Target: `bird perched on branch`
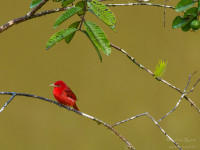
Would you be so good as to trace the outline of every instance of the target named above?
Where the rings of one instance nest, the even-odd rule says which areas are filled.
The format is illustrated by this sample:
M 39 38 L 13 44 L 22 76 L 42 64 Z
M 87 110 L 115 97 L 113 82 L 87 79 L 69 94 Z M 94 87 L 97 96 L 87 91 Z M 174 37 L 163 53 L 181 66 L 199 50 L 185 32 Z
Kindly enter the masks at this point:
M 79 111 L 78 107 L 76 105 L 76 100 L 77 100 L 76 96 L 72 91 L 64 82 L 60 80 L 61 81 L 54 82 L 56 83 L 52 84 L 49 85 L 54 87 L 53 92 L 53 94 L 56 100 L 60 103 L 68 106 L 72 106 L 75 109 Z

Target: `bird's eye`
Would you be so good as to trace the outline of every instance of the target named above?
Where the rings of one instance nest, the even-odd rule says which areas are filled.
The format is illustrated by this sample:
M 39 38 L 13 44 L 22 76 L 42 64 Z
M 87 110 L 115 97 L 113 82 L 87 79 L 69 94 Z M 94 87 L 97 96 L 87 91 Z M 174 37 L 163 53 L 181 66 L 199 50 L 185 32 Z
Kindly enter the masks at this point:
M 58 88 L 60 85 L 57 85 Z

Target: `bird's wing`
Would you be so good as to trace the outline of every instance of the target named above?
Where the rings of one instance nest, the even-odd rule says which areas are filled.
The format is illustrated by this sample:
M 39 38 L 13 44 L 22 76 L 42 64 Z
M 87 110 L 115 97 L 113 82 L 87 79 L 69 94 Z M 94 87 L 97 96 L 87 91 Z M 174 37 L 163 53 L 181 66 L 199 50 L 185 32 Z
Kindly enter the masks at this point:
M 73 100 L 77 100 L 76 96 L 72 91 L 70 88 L 67 88 L 65 91 L 68 97 L 72 98 Z

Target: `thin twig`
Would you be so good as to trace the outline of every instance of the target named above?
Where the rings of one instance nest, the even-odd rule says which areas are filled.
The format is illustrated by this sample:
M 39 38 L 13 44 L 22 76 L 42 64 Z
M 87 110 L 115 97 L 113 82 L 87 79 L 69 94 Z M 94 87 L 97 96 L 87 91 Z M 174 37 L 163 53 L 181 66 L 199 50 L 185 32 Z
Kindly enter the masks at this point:
M 164 29 L 165 27 L 165 20 L 166 12 L 166 8 L 167 0 L 165 0 L 164 9 Z
M 142 65 L 136 61 L 136 59 L 134 58 L 123 49 L 111 43 L 110 42 L 111 47 L 116 48 L 114 49 L 118 50 L 124 54 L 134 63 L 140 68 L 144 70 L 154 77 L 155 77 L 155 79 L 161 82 L 162 82 L 167 85 L 173 89 L 177 91 L 181 94 L 184 94 L 181 90 L 175 86 L 171 84 L 163 79 L 156 77 L 155 76 L 153 72 Z M 190 103 L 192 107 L 193 105 L 200 114 L 200 110 L 192 100 L 185 95 L 184 96 L 184 98 L 190 102 Z
M 194 89 L 198 83 L 199 83 L 200 79 L 198 79 L 194 86 L 191 88 L 192 89 L 185 94 L 189 94 L 189 93 L 194 91 Z
M 13 99 L 13 98 L 17 95 L 13 93 L 11 97 L 4 105 L 0 110 L 0 114 L 4 109 Z
M 132 117 L 119 122 L 114 124 L 114 125 L 111 126 L 114 127 L 121 124 L 134 119 L 142 116 L 146 116 L 145 115 L 149 117 L 154 123 L 155 125 L 156 123 L 156 125 L 164 134 L 169 140 L 175 144 L 175 146 L 176 146 L 181 150 L 181 148 L 178 144 L 178 143 L 175 142 L 165 131 L 152 116 L 148 114 L 148 112 L 144 113 L 143 113 Z
M 107 129 L 110 129 L 114 134 L 115 132 L 115 135 L 125 142 L 127 146 L 130 150 L 135 150 L 135 149 L 131 143 L 126 140 L 123 136 L 118 133 L 120 132 L 118 132 L 113 128 L 111 126 Z
M 189 75 L 189 78 L 186 86 L 183 92 L 183 94 L 185 94 L 190 83 L 191 79 L 191 77 L 197 72 L 193 72 L 195 73 Z
M 48 99 L 47 98 L 35 95 L 23 93 L 9 92 L 0 92 L 0 95 L 12 95 L 12 96 L 6 104 L 5 102 L 5 104 L 0 110 L 0 114 L 4 109 L 11 101 L 15 96 L 23 96 L 30 97 L 46 101 L 47 102 L 49 102 L 59 106 L 68 110 L 71 111 L 75 112 L 75 113 L 90 119 L 94 121 L 99 125 L 101 124 L 106 127 L 110 130 L 118 137 L 124 142 L 125 142 L 128 148 L 132 150 L 136 150 L 135 149 L 132 144 L 128 141 L 118 132 L 111 126 L 103 121 L 94 117 L 84 113 L 76 110 L 70 107 L 63 105 L 58 102 Z
M 184 93 L 179 100 L 174 108 L 161 118 L 157 121 L 159 123 L 160 122 L 170 114 L 176 109 L 185 95 Z
M 158 124 L 160 122 L 174 111 L 179 105 L 184 96 L 185 96 L 194 90 L 195 87 L 200 80 L 200 79 L 197 81 L 191 89 L 191 90 L 186 93 L 186 91 L 190 83 L 192 75 L 193 75 L 197 72 L 192 73 L 194 74 L 189 75 L 189 78 L 187 84 L 181 97 L 174 108 L 170 111 L 164 116 L 160 119 L 158 120 Z
M 171 6 L 167 6 L 166 4 L 166 6 L 161 4 L 147 3 L 123 3 L 119 4 L 105 4 L 105 5 L 110 7 L 121 6 L 135 6 L 139 5 L 148 6 L 164 7 L 172 9 L 176 9 L 175 8 Z
M 81 32 L 82 25 L 85 19 L 85 16 L 87 8 L 86 9 L 87 5 L 87 0 L 85 0 L 84 12 L 81 18 L 81 23 L 79 29 Z
M 142 116 L 147 115 L 147 111 L 146 113 L 143 113 L 132 117 L 122 121 L 116 123 L 110 126 L 113 127 L 114 127 L 121 124 L 134 119 L 137 118 L 141 117 Z
M 163 128 L 161 128 L 161 127 L 158 123 L 157 121 L 156 123 L 156 121 L 152 116 L 147 113 L 147 115 L 150 119 L 151 117 L 151 119 L 157 126 L 165 135 L 169 140 L 175 144 L 175 146 L 176 146 L 181 150 L 182 150 L 181 147 L 177 144 L 179 143 L 177 143 L 165 132 Z

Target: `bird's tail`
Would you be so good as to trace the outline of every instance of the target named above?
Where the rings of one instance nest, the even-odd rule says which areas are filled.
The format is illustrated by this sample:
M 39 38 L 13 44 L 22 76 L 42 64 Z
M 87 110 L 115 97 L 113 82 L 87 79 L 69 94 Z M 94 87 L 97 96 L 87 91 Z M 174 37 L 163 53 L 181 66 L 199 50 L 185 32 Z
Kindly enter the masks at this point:
M 80 111 L 74 102 L 73 108 L 79 111 Z

